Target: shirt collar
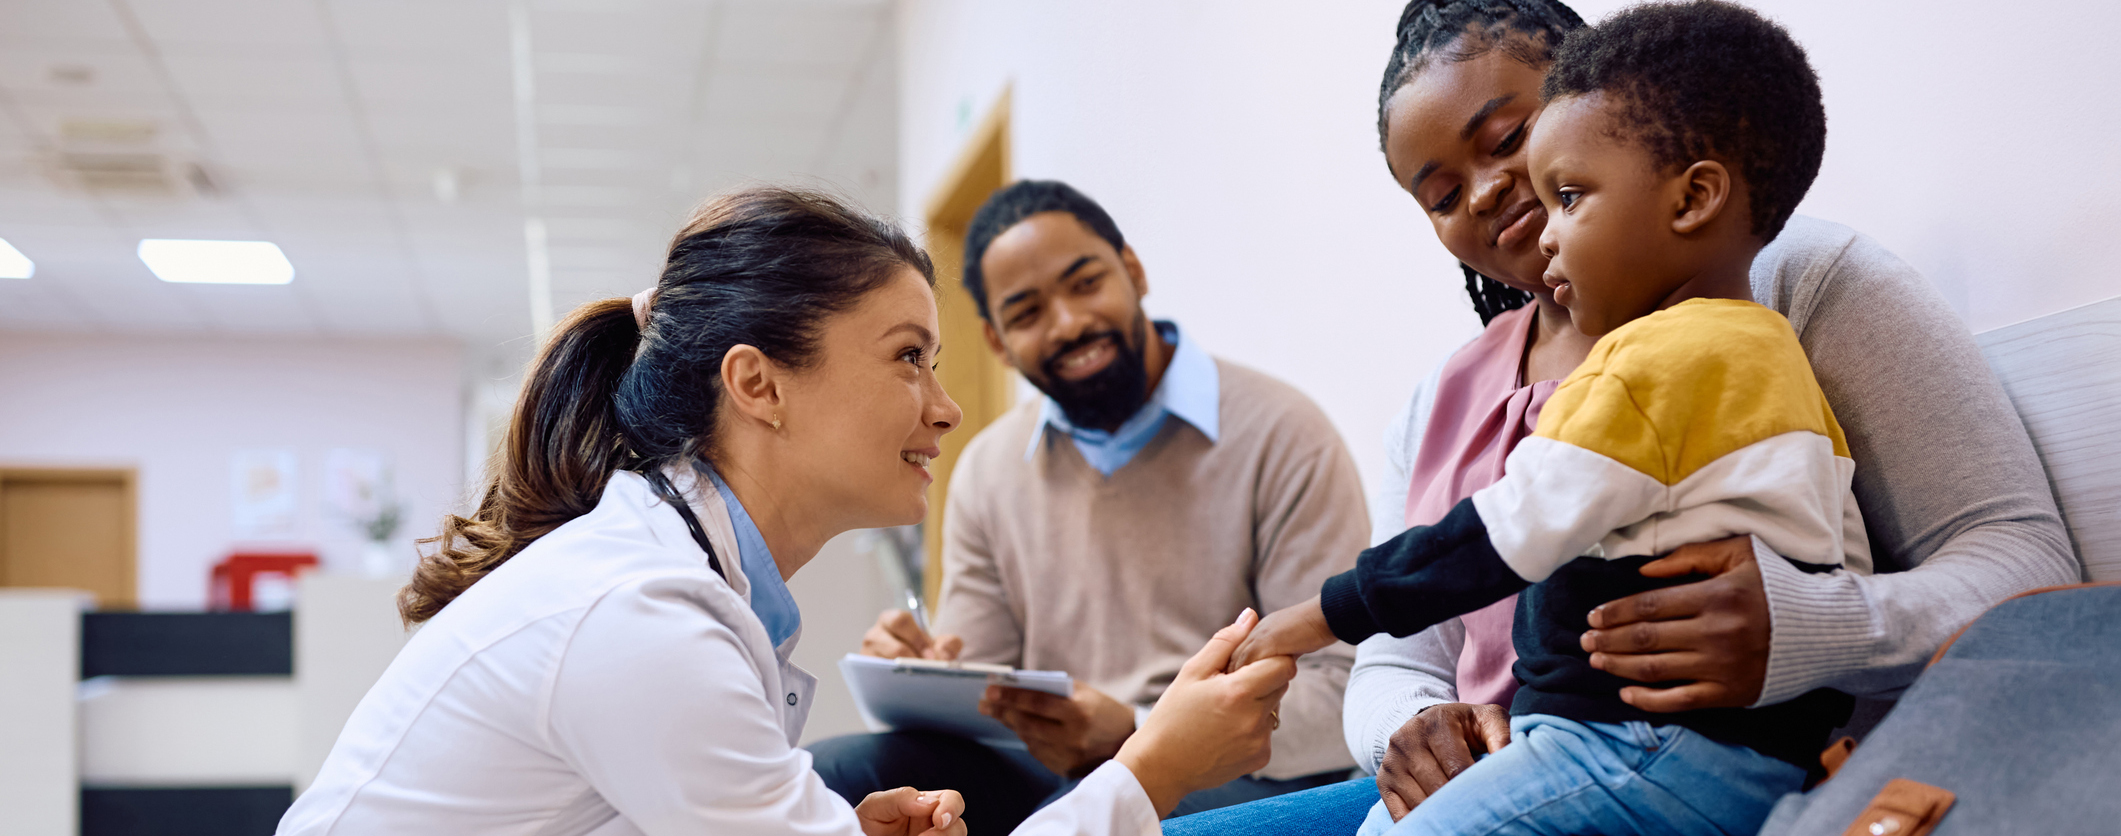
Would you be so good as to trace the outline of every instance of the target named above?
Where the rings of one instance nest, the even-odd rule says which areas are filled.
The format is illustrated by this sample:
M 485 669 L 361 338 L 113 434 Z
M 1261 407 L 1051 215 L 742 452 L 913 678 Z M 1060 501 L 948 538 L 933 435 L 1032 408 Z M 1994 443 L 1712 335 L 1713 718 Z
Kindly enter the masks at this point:
M 1025 457 L 1028 461 L 1039 449 L 1048 426 L 1079 439 L 1096 442 L 1125 437 L 1158 427 L 1165 414 L 1173 415 L 1193 426 L 1213 443 L 1219 440 L 1219 371 L 1214 360 L 1196 340 L 1184 339 L 1174 321 L 1155 321 L 1154 325 L 1166 342 L 1173 346 L 1173 355 L 1156 389 L 1142 408 L 1113 432 L 1076 427 L 1068 420 L 1059 404 L 1049 397 L 1043 398 L 1038 427 L 1026 446 Z
M 800 611 L 773 558 L 760 530 L 728 485 L 709 465 L 705 470 L 726 506 L 743 570 L 750 583 L 750 606 L 766 628 L 771 643 L 778 649 L 799 633 L 801 625 Z

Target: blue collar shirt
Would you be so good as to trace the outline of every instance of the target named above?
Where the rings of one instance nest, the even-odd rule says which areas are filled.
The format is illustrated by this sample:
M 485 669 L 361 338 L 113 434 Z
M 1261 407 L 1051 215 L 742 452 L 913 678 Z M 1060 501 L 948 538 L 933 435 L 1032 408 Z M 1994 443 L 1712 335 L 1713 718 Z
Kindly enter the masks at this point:
M 800 611 L 773 558 L 760 530 L 728 485 L 711 466 L 707 472 L 728 511 L 743 571 L 750 583 L 750 607 L 767 629 L 769 639 L 776 649 L 787 652 L 786 643 L 799 632 L 801 624 Z
M 1153 323 L 1164 340 L 1173 346 L 1173 355 L 1157 387 L 1143 407 L 1112 432 L 1075 426 L 1068 420 L 1059 404 L 1049 397 L 1044 399 L 1040 415 L 1040 432 L 1034 434 L 1024 454 L 1029 461 L 1042 446 L 1047 426 L 1068 436 L 1086 461 L 1107 478 L 1134 458 L 1158 434 L 1166 419 L 1173 416 L 1193 426 L 1214 443 L 1219 437 L 1219 371 L 1213 358 L 1194 341 L 1183 339 L 1175 322 L 1160 321 Z

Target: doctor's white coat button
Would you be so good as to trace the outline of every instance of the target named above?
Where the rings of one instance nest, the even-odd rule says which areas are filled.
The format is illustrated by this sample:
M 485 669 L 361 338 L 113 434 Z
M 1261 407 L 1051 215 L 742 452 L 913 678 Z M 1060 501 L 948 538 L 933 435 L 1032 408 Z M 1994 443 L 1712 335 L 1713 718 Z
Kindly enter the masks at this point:
M 788 693 L 786 699 L 788 705 L 793 706 L 797 704 L 798 700 L 797 694 L 793 693 Z

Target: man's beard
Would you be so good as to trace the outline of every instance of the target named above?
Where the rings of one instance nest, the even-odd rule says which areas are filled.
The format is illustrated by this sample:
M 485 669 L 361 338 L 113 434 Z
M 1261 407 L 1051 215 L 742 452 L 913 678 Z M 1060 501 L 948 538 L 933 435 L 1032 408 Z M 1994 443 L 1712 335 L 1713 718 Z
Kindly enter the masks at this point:
M 1132 328 L 1133 340 L 1123 339 L 1119 331 L 1113 330 L 1086 333 L 1055 351 L 1040 366 L 1045 380 L 1032 382 L 1059 406 L 1067 419 L 1076 427 L 1109 431 L 1115 430 L 1142 408 L 1149 398 L 1146 364 L 1141 350 L 1146 343 L 1146 316 L 1138 314 Z M 1065 381 L 1059 374 L 1059 360 L 1075 350 L 1100 340 L 1111 340 L 1116 356 L 1104 369 L 1083 380 Z

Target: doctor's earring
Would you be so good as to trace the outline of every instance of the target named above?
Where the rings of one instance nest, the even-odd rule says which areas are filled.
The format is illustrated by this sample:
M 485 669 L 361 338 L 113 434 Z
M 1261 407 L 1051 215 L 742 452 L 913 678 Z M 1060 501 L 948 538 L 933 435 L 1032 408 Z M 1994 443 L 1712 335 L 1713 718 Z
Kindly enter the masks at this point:
M 782 423 L 777 413 L 775 413 L 771 423 L 772 428 L 777 431 L 781 429 Z

